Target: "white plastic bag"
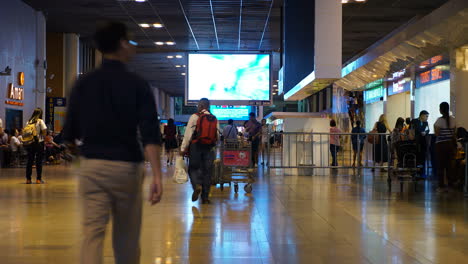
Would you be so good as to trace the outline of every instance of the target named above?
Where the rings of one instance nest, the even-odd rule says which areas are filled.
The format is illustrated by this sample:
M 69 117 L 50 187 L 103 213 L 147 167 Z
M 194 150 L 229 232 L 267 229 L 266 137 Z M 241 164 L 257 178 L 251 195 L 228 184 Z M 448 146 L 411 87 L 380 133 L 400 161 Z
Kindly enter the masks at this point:
M 183 184 L 187 182 L 188 180 L 188 175 L 187 171 L 186 164 L 183 157 L 179 156 L 175 158 L 177 159 L 176 160 L 175 169 L 173 177 L 174 182 L 178 183 L 179 184 Z

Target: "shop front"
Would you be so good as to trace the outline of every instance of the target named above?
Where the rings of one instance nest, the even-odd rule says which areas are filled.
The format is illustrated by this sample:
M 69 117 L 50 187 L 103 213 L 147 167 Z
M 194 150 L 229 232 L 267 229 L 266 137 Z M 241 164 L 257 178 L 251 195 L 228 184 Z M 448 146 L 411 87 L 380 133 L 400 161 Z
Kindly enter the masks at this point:
M 433 132 L 433 126 L 438 117 L 440 117 L 439 106 L 441 102 L 451 102 L 450 91 L 450 68 L 447 56 L 440 55 L 423 62 L 419 65 L 416 74 L 416 87 L 414 95 L 415 107 L 415 117 L 418 117 L 420 112 L 423 110 L 429 111 L 429 117 L 428 121 L 430 130 Z
M 404 69 L 393 74 L 392 75 L 388 82 L 386 108 L 386 114 L 388 123 L 391 129 L 394 127 L 398 118 L 401 117 L 405 119 L 412 116 L 411 97 L 411 87 L 412 83 L 410 75 L 408 70 Z
M 384 104 L 385 90 L 384 83 L 382 79 L 381 79 L 374 82 L 370 83 L 365 86 L 364 97 L 364 101 L 365 105 L 364 109 L 365 113 L 365 121 L 364 123 L 366 131 L 370 131 L 378 120 L 380 116 L 384 113 Z

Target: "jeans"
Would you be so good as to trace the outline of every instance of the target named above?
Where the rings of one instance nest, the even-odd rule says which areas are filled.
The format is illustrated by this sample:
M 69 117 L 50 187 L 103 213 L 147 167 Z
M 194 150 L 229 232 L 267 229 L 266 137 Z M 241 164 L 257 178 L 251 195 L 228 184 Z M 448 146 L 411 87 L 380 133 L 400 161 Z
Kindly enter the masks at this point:
M 26 171 L 26 176 L 27 180 L 31 180 L 32 172 L 32 167 L 35 161 L 36 164 L 37 180 L 41 180 L 42 178 L 42 169 L 44 154 L 45 149 L 44 148 L 44 142 L 35 142 L 25 147 L 27 151 L 27 158 L 28 156 Z
M 215 155 L 212 147 L 202 145 L 194 143 L 190 146 L 189 165 L 189 174 L 192 186 L 195 191 L 197 185 L 202 185 L 202 193 L 201 195 L 202 199 L 208 199 L 210 191 L 211 183 L 212 171 Z
M 337 154 L 338 152 L 339 146 L 332 144 L 330 144 L 330 150 L 332 157 L 332 162 L 331 166 L 338 166 L 337 158 Z

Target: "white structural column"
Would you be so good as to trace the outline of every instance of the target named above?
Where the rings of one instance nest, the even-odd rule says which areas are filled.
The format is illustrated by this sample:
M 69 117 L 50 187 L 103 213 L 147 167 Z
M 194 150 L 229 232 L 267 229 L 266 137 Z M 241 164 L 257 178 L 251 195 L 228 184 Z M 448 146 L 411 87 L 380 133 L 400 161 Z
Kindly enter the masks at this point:
M 296 101 L 301 100 L 326 87 L 341 77 L 342 61 L 342 7 L 341 0 L 315 0 L 315 20 L 314 29 L 315 33 L 314 40 L 314 47 L 309 47 L 314 49 L 314 70 L 294 87 L 286 93 L 284 97 L 286 101 Z
M 328 78 L 332 79 L 341 77 L 342 59 L 342 7 L 341 0 L 315 0 L 315 76 L 318 78 Z
M 455 116 L 457 122 L 457 126 L 468 128 L 468 45 L 456 49 L 451 52 L 451 63 L 450 67 L 451 75 L 450 83 L 451 87 L 451 110 Z
M 35 101 L 36 107 L 40 107 L 41 109 L 45 109 L 46 93 L 46 82 L 45 77 L 46 71 L 45 67 L 46 55 L 46 21 L 44 16 L 42 12 L 36 12 L 36 62 L 35 66 L 36 70 L 36 86 Z
M 64 95 L 68 98 L 70 94 L 72 87 L 78 76 L 79 62 L 79 37 L 77 34 L 73 34 L 64 34 L 64 59 L 63 57 L 64 63 Z

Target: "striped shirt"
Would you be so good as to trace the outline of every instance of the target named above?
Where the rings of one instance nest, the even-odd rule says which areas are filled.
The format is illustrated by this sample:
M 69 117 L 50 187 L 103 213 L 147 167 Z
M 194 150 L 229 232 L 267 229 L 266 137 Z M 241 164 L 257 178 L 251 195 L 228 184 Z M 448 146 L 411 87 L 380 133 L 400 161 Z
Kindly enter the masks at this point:
M 449 141 L 453 140 L 456 126 L 455 119 L 454 117 L 450 116 L 449 121 L 449 126 L 447 126 L 447 122 L 445 118 L 439 117 L 434 125 L 434 129 L 439 129 L 439 134 L 436 138 L 436 143 Z

